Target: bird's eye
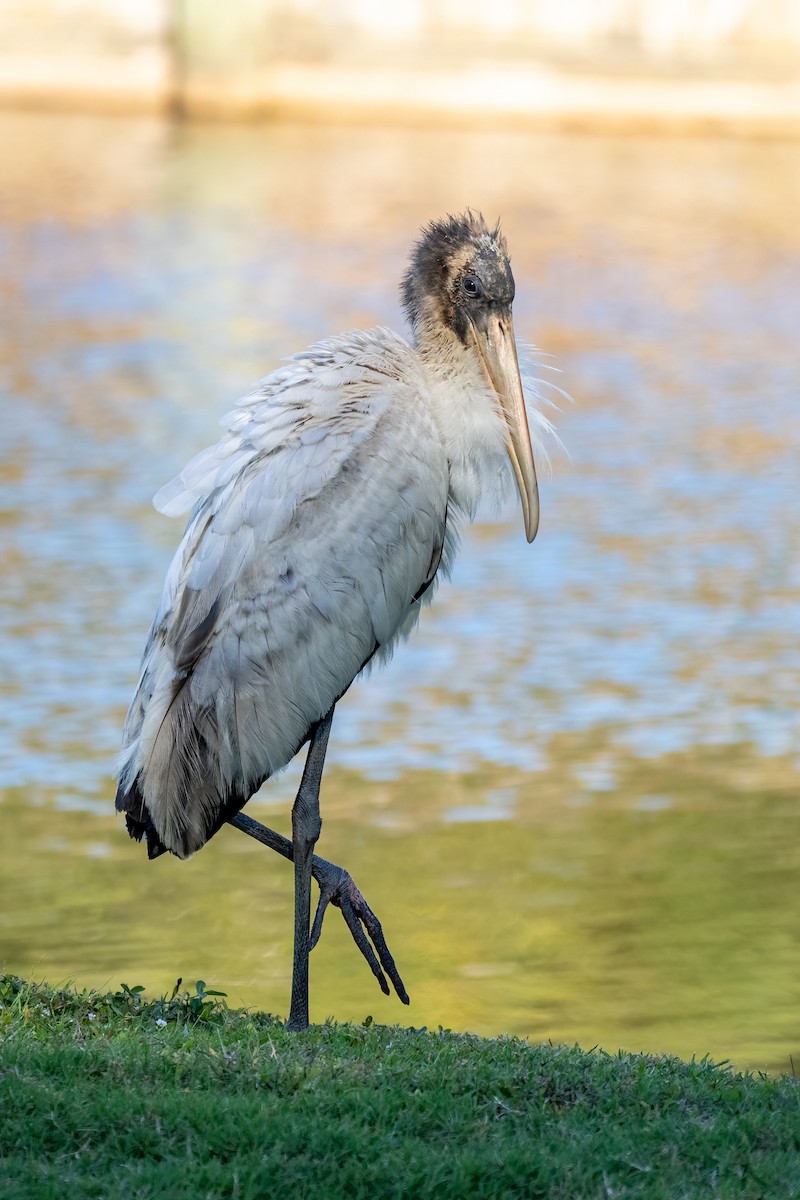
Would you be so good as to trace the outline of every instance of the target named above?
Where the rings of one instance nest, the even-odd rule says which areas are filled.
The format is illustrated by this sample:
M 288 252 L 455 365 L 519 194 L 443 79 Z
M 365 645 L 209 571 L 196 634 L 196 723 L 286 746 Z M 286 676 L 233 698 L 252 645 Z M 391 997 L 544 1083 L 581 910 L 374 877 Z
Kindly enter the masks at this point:
M 473 275 L 466 275 L 462 282 L 462 289 L 465 295 L 471 298 L 475 298 L 481 295 L 482 291 L 481 285 L 479 279 Z

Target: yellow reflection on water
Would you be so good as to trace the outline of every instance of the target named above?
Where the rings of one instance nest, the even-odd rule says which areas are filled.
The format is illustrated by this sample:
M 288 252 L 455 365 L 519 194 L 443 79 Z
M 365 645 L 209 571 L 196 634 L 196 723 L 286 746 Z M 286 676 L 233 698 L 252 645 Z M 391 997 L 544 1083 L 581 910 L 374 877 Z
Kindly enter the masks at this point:
M 413 1000 L 409 1011 L 379 993 L 337 913 L 331 911 L 322 941 L 313 956 L 312 1019 L 374 1019 L 632 1049 L 733 1059 L 739 1065 L 785 1070 L 799 1049 L 795 890 L 800 861 L 800 817 L 796 804 L 798 773 L 786 762 L 765 762 L 741 748 L 623 764 L 613 791 L 586 788 L 564 767 L 529 777 L 509 771 L 459 777 L 422 773 L 379 785 L 338 770 L 325 781 L 321 853 L 349 868 L 380 916 Z M 178 976 L 211 980 L 228 991 L 230 1002 L 286 1012 L 290 977 L 292 881 L 289 865 L 230 828 L 187 865 L 166 857 L 151 865 L 107 812 L 74 811 L 64 797 L 7 795 L 0 866 L 6 903 L 0 926 L 6 969 L 86 986 L 144 983 L 154 994 L 171 988 Z M 563 749 L 574 764 L 596 762 L 599 749 L 578 740 Z M 252 812 L 287 831 L 287 812 L 257 803 Z M 507 810 L 504 819 L 485 819 L 499 795 Z

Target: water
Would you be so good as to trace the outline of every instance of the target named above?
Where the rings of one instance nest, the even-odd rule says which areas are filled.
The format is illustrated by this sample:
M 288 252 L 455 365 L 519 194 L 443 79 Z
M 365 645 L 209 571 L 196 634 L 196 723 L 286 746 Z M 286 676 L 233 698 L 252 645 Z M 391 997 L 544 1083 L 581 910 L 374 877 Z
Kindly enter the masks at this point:
M 800 512 L 796 487 L 800 429 L 800 145 L 793 143 L 299 127 L 171 126 L 158 121 L 2 114 L 4 170 L 0 186 L 0 559 L 2 563 L 0 793 L 4 823 L 0 959 L 10 971 L 97 986 L 124 980 L 164 991 L 179 974 L 227 987 L 231 1000 L 285 1012 L 289 998 L 290 870 L 230 829 L 186 866 L 169 859 L 149 865 L 111 814 L 113 762 L 144 639 L 180 527 L 152 511 L 149 497 L 215 434 L 218 417 L 283 356 L 338 328 L 401 322 L 396 287 L 410 240 L 422 221 L 469 204 L 503 218 L 517 278 L 516 331 L 549 354 L 575 404 L 561 403 L 556 425 L 569 451 L 542 485 L 542 531 L 527 547 L 519 513 L 487 514 L 467 535 L 454 577 L 390 667 L 353 688 L 337 710 L 323 800 L 323 853 L 349 867 L 382 918 L 413 999 L 411 1011 L 381 997 L 334 912 L 313 963 L 312 1018 L 392 1020 L 730 1059 L 740 1065 L 781 1070 L 800 1057 L 800 805 Z M 253 813 L 286 832 L 296 767 L 251 802 Z

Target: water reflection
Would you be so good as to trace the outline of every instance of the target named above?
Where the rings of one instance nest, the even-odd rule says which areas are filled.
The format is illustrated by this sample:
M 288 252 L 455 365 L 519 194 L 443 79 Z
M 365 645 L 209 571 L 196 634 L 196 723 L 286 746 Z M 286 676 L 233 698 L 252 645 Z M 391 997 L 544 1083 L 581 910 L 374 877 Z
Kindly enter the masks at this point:
M 95 983 L 123 978 L 161 988 L 196 970 L 252 1004 L 286 1007 L 290 885 L 284 867 L 227 833 L 188 866 L 146 863 L 109 815 L 111 761 L 165 567 L 181 530 L 151 510 L 148 497 L 214 434 L 222 410 L 287 352 L 339 327 L 400 321 L 396 287 L 410 235 L 424 219 L 469 203 L 504 218 L 518 280 L 517 331 L 555 355 L 577 404 L 558 418 L 571 457 L 543 487 L 543 526 L 535 546 L 526 548 L 516 515 L 487 519 L 469 534 L 453 580 L 389 669 L 352 690 L 338 711 L 324 808 L 326 852 L 351 866 L 385 920 L 414 989 L 414 1021 L 726 1057 L 781 1068 L 798 1049 L 797 838 L 800 528 L 795 479 L 800 436 L 799 146 L 792 144 L 269 127 L 170 127 L 157 122 L 1 115 L 7 162 L 0 188 L 0 396 L 0 559 L 2 563 L 0 783 L 4 809 L 2 955 L 8 968 Z M 316 1016 L 406 1018 L 383 1001 L 333 926 L 316 962 Z M 294 768 L 258 799 L 269 820 L 286 828 Z

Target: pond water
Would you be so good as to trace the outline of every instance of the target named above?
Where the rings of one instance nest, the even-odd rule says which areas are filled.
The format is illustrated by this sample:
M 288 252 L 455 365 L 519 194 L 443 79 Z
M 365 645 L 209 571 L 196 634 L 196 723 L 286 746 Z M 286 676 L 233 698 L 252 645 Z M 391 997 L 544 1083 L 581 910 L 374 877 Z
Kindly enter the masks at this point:
M 167 856 L 150 865 L 112 813 L 114 759 L 147 628 L 181 527 L 153 512 L 149 497 L 215 434 L 218 418 L 282 357 L 337 329 L 401 322 L 396 287 L 410 242 L 423 221 L 469 204 L 503 220 L 517 277 L 516 333 L 539 346 L 574 399 L 554 419 L 567 450 L 542 484 L 541 534 L 527 547 L 519 513 L 485 514 L 466 536 L 454 576 L 389 668 L 354 686 L 337 710 L 323 795 L 322 854 L 348 867 L 381 917 L 413 1000 L 410 1011 L 381 996 L 334 912 L 312 962 L 312 1019 L 374 1019 L 729 1060 L 743 1066 L 782 1071 L 800 1063 L 800 507 L 800 143 L 303 126 L 172 125 L 156 120 L 0 114 L 4 165 L 0 186 L 0 564 L 0 810 L 2 815 L 0 965 L 21 974 L 91 986 L 143 983 L 153 993 L 199 977 L 227 991 L 230 1002 L 287 1011 L 291 952 L 291 869 L 230 828 L 186 865 Z M 252 814 L 287 832 L 295 766 L 251 801 Z

